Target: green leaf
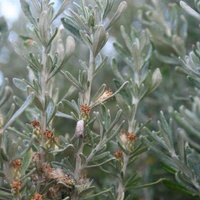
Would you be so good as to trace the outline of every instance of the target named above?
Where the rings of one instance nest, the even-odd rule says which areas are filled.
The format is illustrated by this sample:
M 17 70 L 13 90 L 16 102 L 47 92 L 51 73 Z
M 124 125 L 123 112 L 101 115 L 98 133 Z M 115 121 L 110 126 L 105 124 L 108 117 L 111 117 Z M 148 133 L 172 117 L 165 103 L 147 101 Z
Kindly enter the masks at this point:
M 174 117 L 177 122 L 188 132 L 193 135 L 199 137 L 199 131 L 198 131 L 187 122 L 189 121 L 185 120 L 182 116 L 181 118 L 180 112 L 179 114 L 176 110 L 174 113 Z
M 186 3 L 184 1 L 180 1 L 180 6 L 189 14 L 199 20 L 200 20 L 200 14 L 198 13 L 193 9 Z
M 88 165 L 84 167 L 86 168 L 92 168 L 99 167 L 105 164 L 114 160 L 115 160 L 114 156 L 113 158 L 110 158 L 100 163 L 99 163 L 92 165 Z
M 46 109 L 47 117 L 47 124 L 49 124 L 49 123 L 52 119 L 54 116 L 56 112 L 56 107 L 53 100 L 51 99 L 50 99 Z
M 25 15 L 33 25 L 37 26 L 37 24 L 35 20 L 32 15 L 29 4 L 26 0 L 20 0 L 21 6 L 22 9 Z
M 9 160 L 9 158 L 5 151 L 1 146 L 0 149 L 0 155 L 3 160 L 4 161 L 8 162 Z
M 125 30 L 124 26 L 120 26 L 121 34 L 129 51 L 131 54 L 132 50 L 132 43 L 131 39 L 125 31 Z
M 25 173 L 32 161 L 33 152 L 31 148 L 30 150 L 25 153 L 25 155 L 23 155 L 22 166 L 21 170 L 21 174 L 24 175 Z
M 111 188 L 104 190 L 95 194 L 86 196 L 84 199 L 90 199 L 96 197 L 100 195 L 102 195 L 111 191 L 113 189 Z
M 179 64 L 179 60 L 175 57 L 171 57 L 169 56 L 163 55 L 157 51 L 154 51 L 156 58 L 160 60 L 162 62 L 172 65 L 178 65 Z
M 127 3 L 124 1 L 119 4 L 121 5 L 119 5 L 117 10 L 112 17 L 107 26 L 106 29 L 107 30 L 117 21 L 126 9 L 127 7 Z
M 120 82 L 124 82 L 124 79 L 119 71 L 117 64 L 116 58 L 115 60 L 113 57 L 111 64 L 112 70 L 114 75 L 118 78 Z
M 96 66 L 94 74 L 94 76 L 96 76 L 100 70 L 104 67 L 107 62 L 108 58 L 108 56 L 106 56 L 101 62 L 98 66 Z
M 74 119 L 72 116 L 59 111 L 57 111 L 56 114 L 57 117 L 60 117 L 70 119 Z
M 185 178 L 184 178 L 182 173 L 180 171 L 176 172 L 175 177 L 178 183 L 185 188 L 187 188 L 185 189 L 195 194 L 196 192 L 197 194 L 197 191 L 195 187 L 191 183 L 190 184 L 191 180 L 190 178 L 186 178 L 189 180 L 185 180 Z
M 71 33 L 79 40 L 81 40 L 81 37 L 79 31 L 81 30 L 77 27 L 79 26 L 75 24 L 77 23 L 73 21 L 68 17 L 66 18 L 61 18 L 62 23 L 65 29 L 66 29 Z
M 8 86 L 7 85 L 4 89 L 3 97 L 0 99 L 0 107 L 8 100 L 12 93 L 12 91 L 10 87 Z
M 108 151 L 106 152 L 104 152 L 100 154 L 96 155 L 92 158 L 90 162 L 94 162 L 105 159 L 106 158 L 109 156 L 110 156 L 110 152 Z
M 79 198 L 84 198 L 85 200 L 85 196 L 89 194 L 90 193 L 94 192 L 95 188 L 93 185 L 92 187 L 91 187 L 84 189 L 78 194 Z
M 50 34 L 49 36 L 50 28 L 50 23 L 48 19 L 49 18 L 48 13 L 47 11 L 43 11 L 40 16 L 39 18 L 39 22 L 38 29 L 40 34 L 40 38 L 43 45 L 46 46 L 48 45 L 49 41 L 50 37 L 49 39 Z
M 4 17 L 0 17 L 0 49 L 1 47 L 7 38 L 9 33 L 8 30 L 8 26 L 6 20 L 5 21 Z
M 181 192 L 185 194 L 194 196 L 197 195 L 189 191 L 185 188 L 179 184 L 172 181 L 168 179 L 164 179 L 162 182 L 164 183 L 164 185 L 171 189 L 175 190 L 179 192 Z
M 18 88 L 23 91 L 26 91 L 27 89 L 27 85 L 23 79 L 19 79 L 15 78 L 14 77 L 13 82 L 17 88 Z
M 132 105 L 132 100 L 131 99 L 130 92 L 126 92 L 128 91 L 124 88 L 122 89 L 121 89 L 119 93 L 120 93 L 120 94 L 127 103 L 127 105 Z M 114 83 L 116 88 L 119 89 L 121 86 L 120 80 L 119 82 L 118 80 L 114 79 Z
M 141 177 L 139 177 L 137 173 L 132 173 L 132 174 L 128 179 L 125 184 L 125 186 L 126 188 L 133 187 L 138 184 L 138 183 L 141 179 Z
M 9 191 L 8 193 L 5 189 L 5 191 L 1 189 L 0 190 L 0 197 L 4 198 L 8 200 L 14 199 L 12 198 L 13 196 Z
M 105 30 L 102 24 L 101 26 L 99 26 L 94 35 L 93 44 L 93 54 L 95 58 L 97 55 L 106 43 L 108 39 L 108 34 Z
M 166 120 L 162 111 L 160 112 L 161 126 L 162 128 L 168 136 L 170 142 L 172 147 L 174 146 L 174 138 L 173 133 L 170 126 L 169 125 Z
M 131 107 L 130 107 L 122 96 L 121 94 L 117 94 L 116 97 L 117 103 L 118 103 L 120 108 L 123 110 L 123 114 L 129 118 L 131 117 L 132 112 L 131 111 Z M 132 105 L 132 111 L 134 106 L 135 105 Z
M 18 109 L 8 122 L 6 124 L 4 127 L 4 129 L 7 129 L 16 119 L 16 118 L 20 116 L 24 111 L 32 102 L 34 98 L 34 93 L 31 93 L 26 99 L 22 106 Z
M 82 88 L 80 84 L 77 80 L 69 71 L 66 71 L 61 73 L 65 76 L 66 79 L 67 77 L 67 81 L 68 80 L 77 88 L 81 90 L 82 90 Z
M 154 144 L 156 143 L 152 143 L 150 142 L 145 138 L 143 136 L 142 140 L 149 148 L 153 153 L 154 156 L 162 162 L 166 163 L 165 164 L 170 166 L 176 170 L 178 169 L 178 167 L 176 163 L 174 163 L 174 160 L 170 157 L 167 155 Z
M 35 96 L 33 101 L 35 106 L 40 110 L 42 111 L 43 110 L 43 106 L 41 100 L 36 96 Z
M 61 14 L 62 14 L 65 9 L 66 11 L 66 9 L 68 5 L 71 1 L 72 0 L 64 0 L 62 3 L 61 7 L 59 9 L 53 19 L 54 20 Z
M 101 86 L 93 97 L 92 100 L 92 102 L 96 102 L 100 96 L 104 93 L 106 86 L 106 84 L 102 84 Z
M 13 103 L 12 103 L 6 116 L 4 120 L 4 123 L 5 125 L 12 116 L 14 112 L 15 108 L 15 104 Z

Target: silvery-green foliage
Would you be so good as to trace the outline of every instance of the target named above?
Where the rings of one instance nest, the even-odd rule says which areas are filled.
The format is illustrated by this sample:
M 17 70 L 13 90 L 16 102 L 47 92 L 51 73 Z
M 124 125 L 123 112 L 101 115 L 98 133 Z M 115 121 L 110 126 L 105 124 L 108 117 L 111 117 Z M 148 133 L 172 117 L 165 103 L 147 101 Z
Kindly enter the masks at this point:
M 27 77 L 22 73 L 23 78 L 13 78 L 13 83 L 18 92 L 15 96 L 6 77 L 0 88 L 0 199 L 17 200 L 26 199 L 30 200 L 43 199 L 70 199 L 74 200 L 87 199 L 131 200 L 135 198 L 153 199 L 165 196 L 157 192 L 157 187 L 163 187 L 158 183 L 162 182 L 168 187 L 198 198 L 200 194 L 199 169 L 199 123 L 200 113 L 199 86 L 200 78 L 199 74 L 200 46 L 198 41 L 190 53 L 186 56 L 186 49 L 187 29 L 190 25 L 184 16 L 184 12 L 181 7 L 194 17 L 199 20 L 199 0 L 194 1 L 196 8 L 192 8 L 181 0 L 180 7 L 174 3 L 166 3 L 170 1 L 144 0 L 140 3 L 141 9 L 133 9 L 139 12 L 134 12 L 128 7 L 138 5 L 137 1 L 93 0 L 82 0 L 78 1 L 66 0 L 57 2 L 48 0 L 20 0 L 20 4 L 25 17 L 28 21 L 27 31 L 20 36 L 21 42 L 12 43 L 13 48 L 18 55 L 19 60 L 23 59 L 27 65 Z M 189 88 L 191 96 L 188 95 L 187 102 L 181 101 L 182 106 L 178 109 L 180 101 L 175 102 L 175 95 L 188 87 L 185 83 L 186 76 L 168 67 L 180 64 L 179 70 L 188 75 L 188 79 L 196 88 Z M 0 18 L 0 46 L 4 45 L 8 35 L 8 28 L 4 18 Z M 109 41 L 111 33 L 114 40 L 115 58 L 111 58 L 110 54 L 106 55 L 103 49 Z M 170 110 L 172 119 L 166 120 L 167 113 L 161 112 L 157 126 L 148 120 L 151 116 L 153 123 L 158 117 L 159 108 L 166 110 Z M 160 160 L 164 168 L 172 174 L 166 177 L 153 156 Z M 123 25 L 119 26 L 119 19 L 131 11 L 131 17 L 122 19 Z M 110 81 L 106 75 L 112 73 L 114 79 Z M 115 31 L 121 32 L 120 37 Z M 148 151 L 152 153 L 149 158 Z
M 128 85 L 124 88 L 116 95 L 116 99 L 118 104 L 122 111 L 127 123 L 127 133 L 122 132 L 119 138 L 118 143 L 119 148 L 123 153 L 123 157 L 122 166 L 117 168 L 119 174 L 118 177 L 119 180 L 116 199 L 120 200 L 124 198 L 126 194 L 125 190 L 137 188 L 137 186 L 140 180 L 139 174 L 135 173 L 128 174 L 130 164 L 131 165 L 134 165 L 134 163 L 137 159 L 139 155 L 146 151 L 146 147 L 142 144 L 139 136 L 144 125 L 139 122 L 136 117 L 137 111 L 141 101 L 158 87 L 162 80 L 162 75 L 159 68 L 155 69 L 152 73 L 150 62 L 153 50 L 152 44 L 149 38 L 149 34 L 147 30 L 145 30 L 139 33 L 132 27 L 130 36 L 126 32 L 124 27 L 122 26 L 120 27 L 121 33 L 125 45 L 115 42 L 114 46 L 118 53 L 124 64 L 124 67 L 119 67 L 116 59 L 112 59 L 112 68 L 113 72 L 116 77 L 114 81 L 116 88 L 119 88 L 124 82 L 128 81 Z M 133 135 L 138 139 L 132 144 L 127 144 L 132 142 L 129 141 Z M 131 195 L 127 195 L 126 199 L 131 198 Z
M 128 83 L 127 81 L 123 82 L 114 93 L 108 89 L 104 83 L 95 94 L 92 93 L 93 85 L 93 81 L 107 61 L 108 57 L 102 58 L 101 54 L 101 50 L 105 45 L 108 39 L 109 35 L 108 31 L 123 13 L 127 6 L 125 1 L 121 2 L 114 13 L 109 18 L 108 16 L 114 4 L 113 0 L 103 1 L 96 1 L 96 6 L 89 5 L 83 0 L 78 4 L 74 3 L 75 11 L 70 9 L 70 15 L 66 16 L 61 19 L 63 25 L 73 36 L 68 36 L 65 43 L 61 35 L 61 30 L 52 24 L 66 9 L 71 1 L 65 0 L 56 11 L 53 2 L 42 0 L 43 1 L 34 0 L 31 2 L 24 0 L 20 0 L 21 7 L 32 27 L 28 29 L 28 35 L 20 37 L 24 40 L 24 44 L 28 51 L 24 51 L 19 44 L 13 44 L 15 51 L 28 63 L 29 78 L 25 79 L 14 78 L 13 83 L 26 97 L 25 101 L 20 97 L 14 96 L 14 102 L 19 108 L 14 112 L 14 103 L 11 109 L 3 123 L 1 130 L 1 156 L 2 154 L 1 176 L 4 181 L 0 195 L 8 199 L 34 199 L 38 198 L 57 199 L 79 199 L 94 198 L 100 195 L 113 196 L 112 188 L 98 190 L 90 179 L 84 172 L 92 168 L 97 169 L 111 162 L 116 162 L 116 158 L 112 154 L 111 150 L 106 147 L 118 135 L 122 128 L 123 121 L 120 120 L 122 111 L 120 108 L 113 118 L 110 113 L 104 103 L 109 99 L 117 95 Z M 64 66 L 76 48 L 76 42 L 74 37 L 84 43 L 89 53 L 89 60 L 79 62 L 83 69 L 79 71 L 78 78 L 73 75 L 68 71 L 63 70 Z M 74 127 L 75 132 L 63 136 L 55 133 L 54 126 L 54 121 L 56 116 L 74 120 L 76 124 Z M 56 85 L 58 78 L 62 75 L 71 85 L 66 93 L 70 94 L 72 91 L 78 93 L 78 99 L 74 100 L 68 100 L 66 95 L 61 100 L 59 97 L 59 90 Z M 19 120 L 19 125 L 15 126 L 17 119 L 21 114 L 25 115 L 28 123 Z M 66 113 L 63 109 L 66 105 L 71 109 L 71 113 Z M 96 107 L 101 105 L 100 111 L 95 111 Z M 9 135 L 15 135 L 17 140 L 12 139 Z M 10 89 L 6 86 L 4 94 Z M 17 128 L 22 125 L 22 131 Z
M 169 124 L 161 111 L 160 120 L 158 123 L 159 131 L 155 132 L 155 131 L 146 130 L 148 137 L 144 137 L 143 140 L 144 142 L 158 159 L 161 161 L 165 169 L 166 169 L 175 175 L 176 183 L 169 180 L 163 180 L 164 183 L 172 188 L 176 188 L 180 191 L 191 194 L 193 196 L 200 196 L 200 185 L 199 178 L 200 180 L 199 168 L 200 156 L 199 152 L 200 148 L 198 143 L 199 139 L 200 126 L 199 125 L 200 110 L 199 87 L 200 80 L 199 67 L 199 42 L 193 47 L 193 51 L 189 52 L 189 55 L 179 58 L 179 61 L 182 66 L 178 68 L 185 72 L 188 77 L 188 79 L 194 87 L 193 94 L 190 98 L 190 109 L 183 105 L 178 110 L 173 112 L 173 119 L 170 119 Z M 188 13 L 197 18 L 199 15 L 197 11 L 190 7 L 185 2 L 181 1 L 180 4 Z M 173 120 L 177 122 L 178 126 L 172 126 L 172 122 Z M 195 1 L 195 3 L 197 10 L 199 5 L 198 1 Z M 176 145 L 177 141 L 179 143 Z
M 173 130 L 172 125 L 172 118 L 169 123 L 166 120 L 162 112 L 161 111 L 160 121 L 158 121 L 159 131 L 152 131 L 146 130 L 148 134 L 148 137 L 144 137 L 142 138 L 144 142 L 149 148 L 149 150 L 153 152 L 153 154 L 156 158 L 160 160 L 166 170 L 175 175 L 176 183 L 169 179 L 164 179 L 163 181 L 167 186 L 178 190 L 182 192 L 187 193 L 193 196 L 198 196 L 200 195 L 199 191 L 200 187 L 199 178 L 199 154 L 195 147 L 194 149 L 192 144 L 188 144 L 188 139 L 182 129 Z M 177 137 L 179 138 L 179 142 L 178 147 L 175 143 Z
M 148 28 L 152 36 L 151 39 L 156 47 L 155 54 L 160 61 L 169 64 L 175 65 L 179 63 L 177 57 L 178 56 L 183 57 L 186 53 L 186 47 L 185 43 L 187 36 L 187 31 L 188 23 L 184 16 L 181 12 L 176 3 L 171 3 L 167 4 L 162 1 L 157 1 L 159 0 L 154 1 L 152 0 L 150 6 L 149 4 L 145 6 L 140 15 L 140 19 L 143 25 Z M 168 48 L 170 53 L 168 56 L 164 50 L 166 48 Z

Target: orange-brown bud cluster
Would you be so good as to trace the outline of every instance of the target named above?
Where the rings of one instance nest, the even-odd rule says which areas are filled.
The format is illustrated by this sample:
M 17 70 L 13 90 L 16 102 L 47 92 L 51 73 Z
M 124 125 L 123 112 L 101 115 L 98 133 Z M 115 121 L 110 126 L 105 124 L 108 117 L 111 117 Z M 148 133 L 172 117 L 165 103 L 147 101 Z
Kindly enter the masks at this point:
M 45 138 L 48 140 L 52 140 L 54 137 L 54 135 L 52 131 L 47 129 L 44 133 L 43 133 Z
M 118 159 L 122 160 L 123 158 L 123 154 L 122 150 L 118 150 L 114 152 L 114 156 Z
M 136 135 L 132 133 L 127 132 L 129 133 L 127 133 L 127 138 L 130 142 L 134 142 L 136 139 Z
M 86 104 L 82 104 L 80 107 L 81 112 L 86 116 L 88 116 L 91 109 L 90 106 Z
M 21 159 L 16 159 L 12 161 L 11 164 L 11 165 L 14 169 L 19 170 L 21 169 L 22 163 Z
M 41 194 L 37 193 L 35 193 L 33 197 L 32 196 L 31 200 L 42 200 L 43 199 Z
M 11 184 L 12 189 L 15 191 L 15 192 L 20 190 L 22 182 L 18 180 L 14 180 Z
M 39 139 L 41 136 L 41 123 L 38 121 L 36 120 L 34 120 L 31 122 L 30 123 L 34 129 L 34 133 Z
M 122 145 L 130 150 L 134 143 L 136 139 L 136 135 L 134 133 L 130 132 L 126 132 L 123 130 L 121 131 L 120 140 Z
M 30 123 L 33 127 L 37 129 L 41 127 L 41 125 L 39 121 L 35 120 L 31 121 Z

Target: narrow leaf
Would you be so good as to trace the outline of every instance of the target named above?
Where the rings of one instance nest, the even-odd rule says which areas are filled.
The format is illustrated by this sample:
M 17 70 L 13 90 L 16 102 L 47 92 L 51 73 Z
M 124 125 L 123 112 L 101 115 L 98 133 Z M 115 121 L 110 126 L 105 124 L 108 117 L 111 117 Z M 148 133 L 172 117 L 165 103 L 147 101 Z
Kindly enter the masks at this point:
M 17 88 L 18 88 L 23 91 L 26 91 L 27 89 L 27 84 L 23 81 L 25 80 L 15 78 L 14 77 L 13 82 Z
M 189 14 L 199 20 L 200 20 L 200 14 L 198 13 L 186 3 L 184 1 L 180 1 L 180 6 Z
M 21 172 L 22 175 L 25 174 L 25 173 L 32 161 L 33 152 L 31 148 L 30 150 L 25 153 L 25 155 L 23 155 L 22 165 Z
M 67 7 L 71 0 L 64 0 L 62 3 L 61 7 L 59 9 L 53 19 L 54 21 L 60 14 L 64 13 L 63 12 Z
M 29 4 L 26 0 L 20 0 L 21 6 L 23 11 L 25 15 L 30 21 L 30 22 L 36 26 L 37 25 L 35 20 L 32 15 Z
M 34 96 L 34 95 L 32 92 L 27 98 L 23 104 L 15 113 L 11 118 L 6 124 L 4 127 L 4 129 L 7 129 L 16 119 L 16 118 L 20 116 L 28 106 L 32 103 Z

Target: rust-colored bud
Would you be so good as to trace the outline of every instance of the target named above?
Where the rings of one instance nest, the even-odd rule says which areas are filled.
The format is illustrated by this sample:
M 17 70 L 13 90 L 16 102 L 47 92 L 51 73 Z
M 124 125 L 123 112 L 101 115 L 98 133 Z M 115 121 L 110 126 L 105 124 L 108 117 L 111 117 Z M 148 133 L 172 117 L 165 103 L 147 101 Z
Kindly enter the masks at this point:
M 122 160 L 123 158 L 123 154 L 122 150 L 118 150 L 114 152 L 114 156 L 118 159 Z
M 32 196 L 31 200 L 42 200 L 43 199 L 41 194 L 37 193 L 35 193 L 33 197 Z

